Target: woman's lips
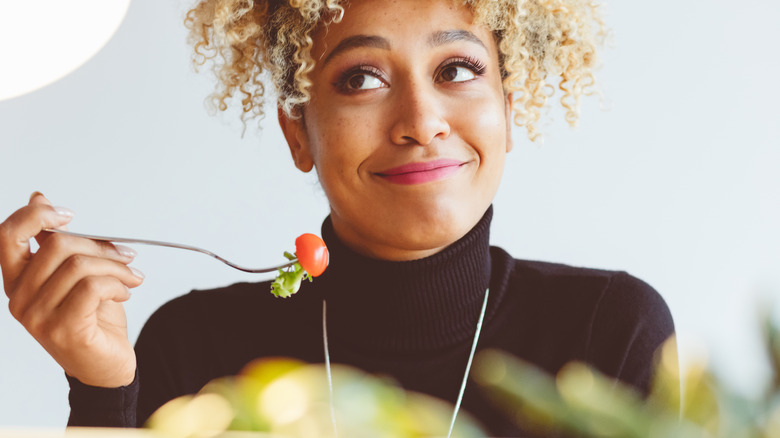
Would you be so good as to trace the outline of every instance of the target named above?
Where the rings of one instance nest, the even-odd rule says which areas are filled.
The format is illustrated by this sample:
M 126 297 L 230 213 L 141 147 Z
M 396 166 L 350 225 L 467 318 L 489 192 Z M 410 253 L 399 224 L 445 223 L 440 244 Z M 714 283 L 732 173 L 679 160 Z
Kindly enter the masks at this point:
M 458 160 L 446 159 L 441 159 L 432 161 L 411 163 L 375 173 L 379 176 L 392 183 L 409 185 L 414 184 L 419 184 L 442 179 L 458 171 L 464 162 Z

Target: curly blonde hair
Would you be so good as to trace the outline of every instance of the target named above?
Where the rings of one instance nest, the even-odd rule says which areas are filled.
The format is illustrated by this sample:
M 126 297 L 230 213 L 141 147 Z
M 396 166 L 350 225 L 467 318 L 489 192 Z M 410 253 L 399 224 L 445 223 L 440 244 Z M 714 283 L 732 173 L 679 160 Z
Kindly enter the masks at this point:
M 190 32 L 189 41 L 194 47 L 193 62 L 197 68 L 211 61 L 218 81 L 216 90 L 209 98 L 221 112 L 228 108 L 227 100 L 240 92 L 242 110 L 241 119 L 244 124 L 252 118 L 263 119 L 264 80 L 268 75 L 277 93 L 277 104 L 288 115 L 295 116 L 295 109 L 309 102 L 311 81 L 308 76 L 316 63 L 311 55 L 313 43 L 311 35 L 317 27 L 340 21 L 343 17 L 345 0 L 202 0 L 186 15 L 185 24 Z M 606 28 L 599 12 L 600 5 L 592 0 L 454 0 L 470 8 L 477 22 L 489 28 L 497 37 L 504 91 L 512 94 L 512 108 L 516 125 L 525 127 L 531 140 L 539 139 L 537 125 L 542 110 L 554 93 L 556 80 L 563 94 L 560 100 L 567 122 L 574 127 L 577 123 L 581 96 L 594 93 L 594 71 L 597 60 L 596 50 L 604 41 Z

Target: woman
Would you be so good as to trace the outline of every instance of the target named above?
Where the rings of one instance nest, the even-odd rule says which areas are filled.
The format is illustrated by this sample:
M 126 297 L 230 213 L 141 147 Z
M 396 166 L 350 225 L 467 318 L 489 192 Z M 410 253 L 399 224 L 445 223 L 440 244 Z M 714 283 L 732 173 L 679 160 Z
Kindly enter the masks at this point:
M 187 16 L 197 54 L 220 59 L 216 67 L 221 87 L 215 96 L 220 106 L 236 91 L 241 92 L 245 115 L 262 115 L 263 88 L 258 77 L 268 72 L 277 91 L 280 123 L 296 166 L 305 173 L 315 168 L 332 210 L 321 229 L 332 256 L 327 272 L 290 299 L 279 300 L 267 293 L 269 283 L 239 284 L 216 290 L 194 292 L 164 305 L 148 322 L 133 349 L 128 341 L 121 302 L 129 299 L 128 289 L 141 285 L 143 275 L 128 266 L 135 254 L 128 248 L 42 232 L 43 228 L 65 226 L 72 215 L 67 209 L 55 208 L 39 193 L 0 226 L 0 263 L 12 313 L 65 370 L 71 385 L 71 425 L 141 425 L 158 406 L 179 395 L 195 392 L 211 379 L 235 373 L 255 357 L 290 356 L 313 362 L 323 362 L 323 301 L 327 302 L 327 333 L 331 360 L 394 376 L 405 387 L 455 402 L 479 321 L 484 321 L 478 348 L 501 348 L 554 373 L 569 360 L 582 360 L 647 393 L 654 350 L 674 331 L 671 316 L 661 297 L 647 284 L 625 273 L 518 260 L 489 243 L 491 204 L 501 178 L 505 156 L 512 148 L 510 132 L 513 119 L 536 138 L 535 124 L 549 91 L 544 78 L 561 75 L 568 122 L 575 123 L 578 99 L 592 82 L 591 70 L 595 61 L 593 24 L 601 26 L 593 5 L 584 1 L 511 1 L 385 0 L 263 2 L 204 0 Z M 469 385 L 461 405 L 497 436 L 522 433 L 475 385 Z M 27 241 L 34 236 L 41 246 L 31 255 Z

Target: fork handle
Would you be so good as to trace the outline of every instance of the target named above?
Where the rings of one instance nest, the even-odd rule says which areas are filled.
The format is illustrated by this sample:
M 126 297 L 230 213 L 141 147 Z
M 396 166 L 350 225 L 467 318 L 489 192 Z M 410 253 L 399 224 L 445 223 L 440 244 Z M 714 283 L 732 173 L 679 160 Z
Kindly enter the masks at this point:
M 276 271 L 293 265 L 298 259 L 292 260 L 282 265 L 268 268 L 255 269 L 243 267 L 227 260 L 212 252 L 205 249 L 189 245 L 183 244 L 160 241 L 144 239 L 115 237 L 101 236 L 91 235 L 56 229 L 44 228 L 43 231 L 62 234 L 99 241 L 126 243 L 133 243 L 158 246 L 182 249 L 202 253 L 210 256 L 224 263 L 225 264 L 238 270 L 250 273 L 267 273 Z

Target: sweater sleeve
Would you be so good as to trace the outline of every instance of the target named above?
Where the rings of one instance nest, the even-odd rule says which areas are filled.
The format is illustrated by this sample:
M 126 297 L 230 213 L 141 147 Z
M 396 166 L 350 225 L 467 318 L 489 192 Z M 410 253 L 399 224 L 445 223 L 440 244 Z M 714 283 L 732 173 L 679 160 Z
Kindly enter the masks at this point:
M 67 376 L 70 387 L 69 399 L 71 408 L 68 426 L 105 427 L 142 427 L 154 411 L 168 401 L 181 395 L 195 393 L 205 382 L 201 375 L 207 365 L 207 356 L 202 347 L 203 335 L 197 328 L 199 324 L 198 313 L 191 300 L 180 297 L 163 305 L 151 316 L 142 329 L 135 346 L 137 362 L 136 377 L 130 385 L 118 388 L 103 388 L 86 385 L 74 378 Z
M 139 386 L 138 372 L 136 371 L 135 379 L 130 385 L 117 388 L 104 388 L 91 386 L 84 384 L 77 379 L 66 375 L 70 386 L 69 401 L 71 409 L 67 426 L 102 427 L 136 427 L 136 415 Z
M 69 377 L 71 410 L 69 426 L 142 427 L 156 410 L 165 403 L 179 396 L 196 393 L 213 378 L 236 374 L 244 364 L 256 356 L 247 355 L 246 348 L 222 349 L 219 343 L 230 344 L 231 333 L 244 333 L 246 329 L 229 332 L 221 330 L 232 322 L 223 318 L 234 318 L 236 305 L 223 291 L 213 296 L 218 298 L 204 301 L 202 294 L 187 294 L 169 301 L 155 311 L 142 328 L 135 345 L 137 364 L 136 378 L 132 384 L 126 387 L 112 389 L 91 387 Z M 214 314 L 224 315 L 214 324 L 209 324 Z
M 649 393 L 653 374 L 655 352 L 674 332 L 673 320 L 668 307 L 658 292 L 646 283 L 624 272 L 618 272 L 611 279 L 603 293 L 593 318 L 587 353 L 589 362 L 594 364 L 600 371 L 636 388 L 645 396 Z
M 69 399 L 71 408 L 68 426 L 106 427 L 142 427 L 154 411 L 168 401 L 181 395 L 197 392 L 202 379 L 198 379 L 192 374 L 199 375 L 206 362 L 205 356 L 194 356 L 192 352 L 202 352 L 201 344 L 203 336 L 198 327 L 197 309 L 193 307 L 192 300 L 185 300 L 180 297 L 163 305 L 151 316 L 142 329 L 135 346 L 137 365 L 135 379 L 130 385 L 118 388 L 103 388 L 86 385 L 74 378 L 67 376 L 70 387 Z

